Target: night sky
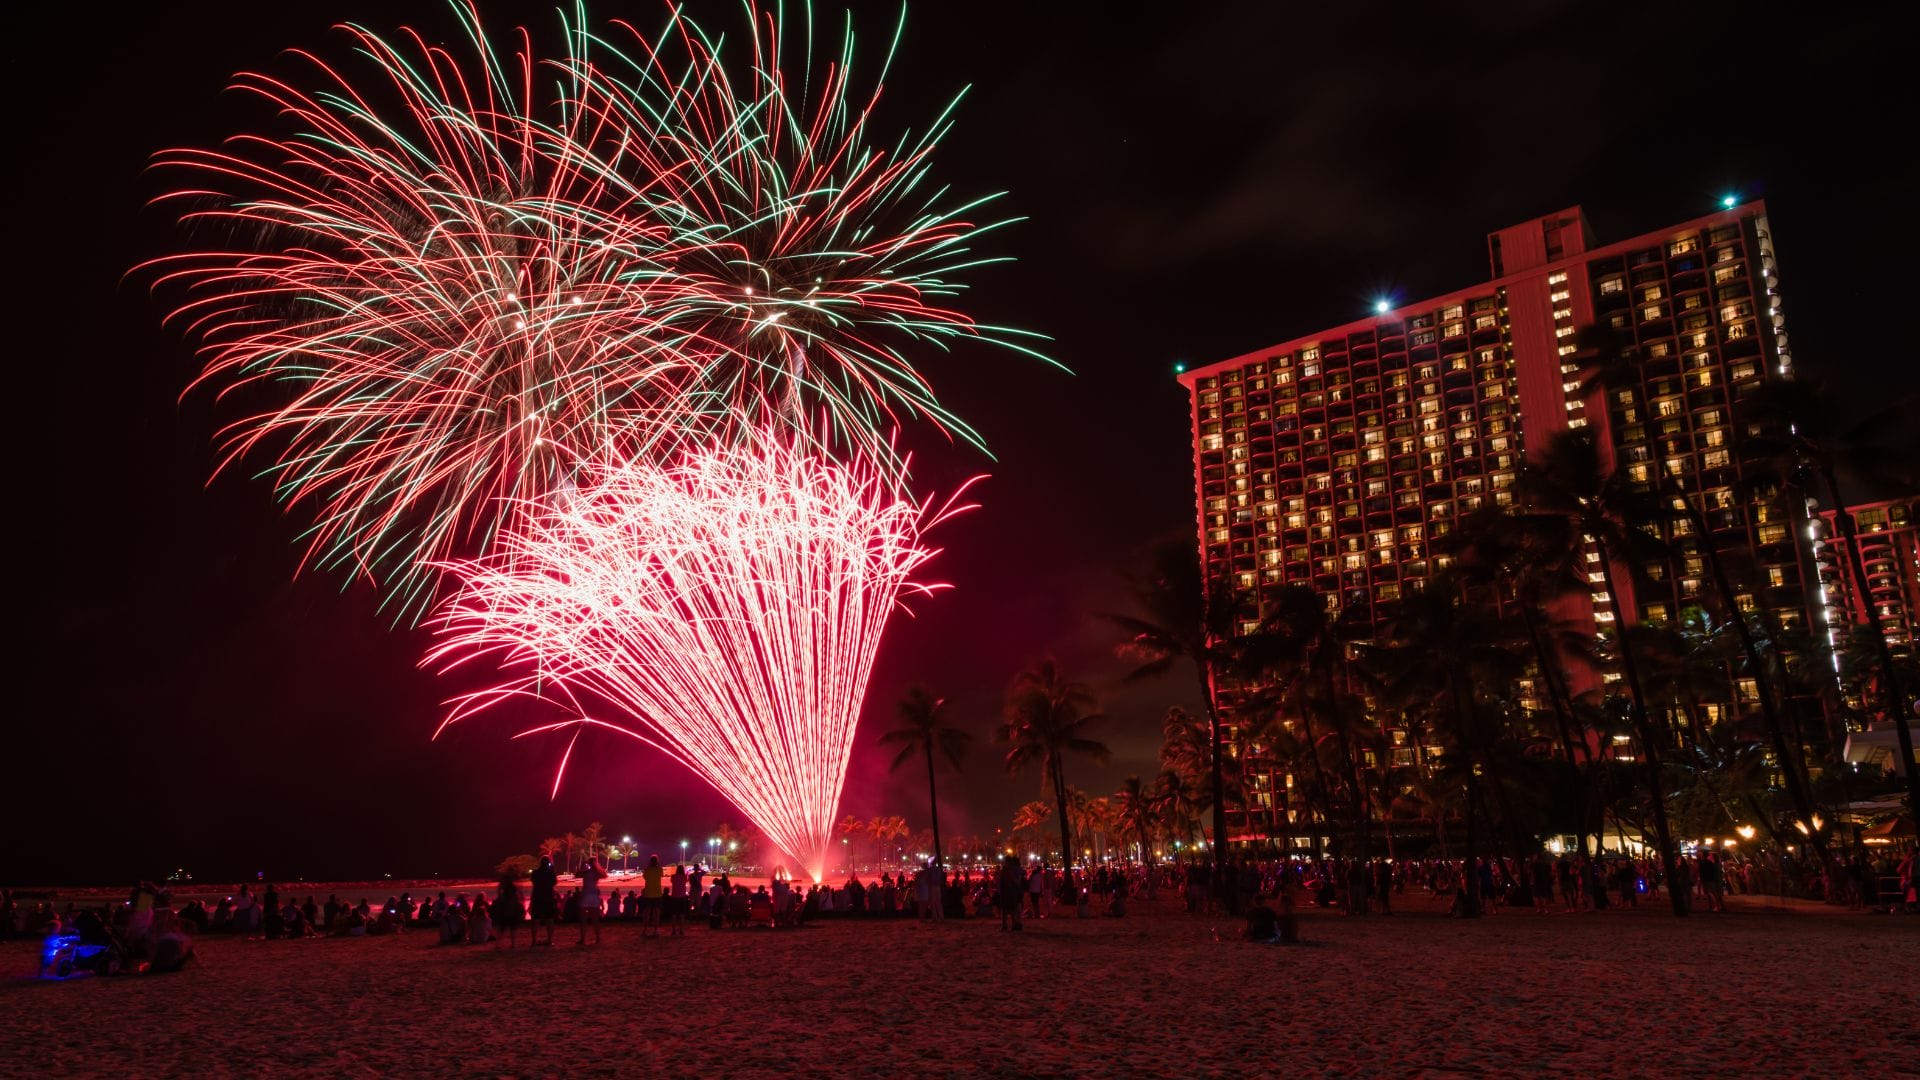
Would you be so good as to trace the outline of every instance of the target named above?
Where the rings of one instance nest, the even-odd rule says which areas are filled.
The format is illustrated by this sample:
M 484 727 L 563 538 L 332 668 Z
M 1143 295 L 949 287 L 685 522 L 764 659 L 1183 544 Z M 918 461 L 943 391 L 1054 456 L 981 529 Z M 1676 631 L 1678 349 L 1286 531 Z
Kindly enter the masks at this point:
M 1046 332 L 1071 375 L 986 347 L 928 354 L 923 367 L 948 404 L 984 432 L 997 461 L 920 436 L 922 484 L 941 491 L 980 471 L 983 508 L 942 529 L 937 574 L 958 588 L 894 624 L 875 673 L 843 808 L 926 820 L 922 773 L 889 777 L 874 741 L 907 683 L 935 686 L 982 739 L 961 780 L 943 776 L 943 830 L 986 833 L 1039 790 L 1037 774 L 1007 780 L 986 737 L 1011 674 L 1047 653 L 1103 693 L 1114 766 L 1069 765 L 1069 780 L 1098 795 L 1151 768 L 1162 714 L 1194 699 L 1189 678 L 1121 688 L 1112 632 L 1091 614 L 1126 604 L 1119 573 L 1142 544 L 1193 525 L 1186 405 L 1172 366 L 1220 359 L 1362 315 L 1377 294 L 1416 300 L 1486 278 L 1484 234 L 1549 210 L 1584 204 L 1601 243 L 1712 211 L 1725 192 L 1769 201 L 1796 358 L 1861 403 L 1915 388 L 1907 309 L 1915 241 L 1909 41 L 1866 5 L 1820 4 L 1788 17 L 1751 5 L 1490 5 L 1477 14 L 1386 5 L 1192 4 L 1129 20 L 1117 5 L 976 2 L 915 8 L 879 122 L 884 133 L 922 124 L 948 94 L 973 85 L 935 169 L 962 194 L 1007 190 L 1000 213 L 1030 218 L 991 243 L 1020 261 L 975 274 L 967 309 L 984 320 Z M 266 485 L 237 472 L 207 485 L 221 411 L 204 395 L 177 399 L 195 365 L 129 267 L 177 246 L 146 156 L 260 123 L 256 107 L 221 89 L 239 68 L 290 71 L 280 48 L 342 49 L 334 21 L 450 28 L 442 7 L 346 0 L 335 3 L 143 5 L 131 16 L 68 15 L 15 30 L 15 166 L 11 536 L 19 604 L 0 809 L 5 882 L 117 881 L 185 866 L 205 881 L 266 870 L 282 878 L 472 873 L 594 818 L 664 854 L 738 816 L 686 772 L 635 742 L 588 736 L 557 799 L 548 790 L 565 739 L 509 741 L 517 718 L 480 719 L 429 742 L 453 683 L 416 668 L 427 633 L 393 628 L 367 587 L 295 572 L 298 521 L 281 516 Z M 491 21 L 552 25 L 541 6 L 489 4 Z M 658 4 L 601 2 L 594 11 L 655 25 Z M 704 22 L 736 27 L 737 4 L 692 4 Z M 876 45 L 891 29 L 890 5 L 859 13 Z

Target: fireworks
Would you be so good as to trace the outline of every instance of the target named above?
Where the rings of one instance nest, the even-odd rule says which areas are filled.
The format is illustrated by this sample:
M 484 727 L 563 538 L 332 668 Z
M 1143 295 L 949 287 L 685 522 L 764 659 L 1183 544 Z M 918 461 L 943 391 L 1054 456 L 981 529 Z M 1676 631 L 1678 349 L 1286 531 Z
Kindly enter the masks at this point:
M 1031 334 L 978 324 L 953 305 L 984 224 L 930 178 L 931 156 L 950 125 L 951 105 L 917 135 L 879 143 L 873 121 L 898 29 L 871 84 L 855 82 L 851 22 L 828 60 L 811 56 L 814 18 L 804 11 L 805 41 L 790 50 L 779 16 L 746 5 L 750 33 L 726 46 L 673 8 L 657 35 L 617 22 L 601 34 L 563 12 L 557 51 L 542 52 L 525 30 L 498 46 L 469 2 L 454 2 L 463 42 L 447 47 L 409 30 L 390 40 L 351 26 L 352 68 L 298 52 L 304 76 L 242 75 L 237 84 L 273 107 L 279 127 L 210 149 L 168 151 L 157 164 L 191 181 L 165 198 L 196 237 L 224 240 L 150 264 L 158 283 L 184 295 L 173 316 L 203 342 L 200 385 L 241 401 L 219 468 L 254 462 L 287 504 L 313 513 L 306 561 L 372 579 L 407 617 L 431 608 L 448 573 L 462 586 L 446 604 L 431 664 L 497 660 L 504 681 L 454 702 L 448 724 L 507 698 L 533 694 L 571 710 L 561 726 L 613 728 L 662 749 L 702 776 L 818 877 L 869 672 L 884 624 L 928 556 L 920 531 L 944 515 L 910 498 L 894 433 L 915 418 L 977 443 L 901 350 L 973 337 L 1025 352 Z
M 749 8 L 752 31 L 732 54 L 677 11 L 652 37 L 622 23 L 602 37 L 563 17 L 564 49 L 543 59 L 525 31 L 498 50 L 471 7 L 455 5 L 467 41 L 442 48 L 409 30 L 393 42 L 349 26 L 360 75 L 303 52 L 309 83 L 245 74 L 237 84 L 272 104 L 285 131 L 235 137 L 219 150 L 172 150 L 158 164 L 193 180 L 169 197 L 197 237 L 226 236 L 227 244 L 156 261 L 158 279 L 187 289 L 175 315 L 204 342 L 201 384 L 256 404 L 226 431 L 223 465 L 255 460 L 285 502 L 313 509 L 308 560 L 369 576 L 414 614 L 435 599 L 435 567 L 496 545 L 505 510 L 574 484 L 567 446 L 633 459 L 668 460 L 690 446 L 723 445 L 778 426 L 898 473 L 889 430 L 914 415 L 970 440 L 973 434 L 944 408 L 899 347 L 973 336 L 1024 350 L 1020 332 L 978 325 L 947 303 L 972 265 L 975 203 L 955 203 L 927 175 L 950 109 L 916 137 L 875 143 L 872 119 L 892 50 L 867 95 L 854 90 L 851 27 L 831 63 L 788 54 L 778 19 Z
M 564 703 L 576 716 L 536 731 L 588 724 L 624 732 L 668 752 L 714 786 L 819 880 L 860 706 L 884 625 L 902 595 L 932 591 L 911 576 L 934 552 L 920 542 L 923 530 L 956 509 L 951 502 L 931 513 L 876 469 L 832 463 L 790 445 L 770 442 L 691 457 L 679 467 L 593 464 L 582 469 L 583 484 L 556 505 L 523 502 L 498 554 L 451 567 L 465 583 L 440 626 L 444 638 L 427 660 L 449 667 L 491 655 L 506 673 L 505 681 L 459 700 L 448 724 L 504 699 L 531 694 Z

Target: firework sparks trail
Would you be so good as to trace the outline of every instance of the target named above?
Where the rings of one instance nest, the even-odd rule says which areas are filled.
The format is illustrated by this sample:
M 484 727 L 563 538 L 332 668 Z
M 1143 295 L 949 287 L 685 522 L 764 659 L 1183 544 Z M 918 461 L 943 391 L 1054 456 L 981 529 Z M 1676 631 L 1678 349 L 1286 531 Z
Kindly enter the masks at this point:
M 789 442 L 770 441 L 693 456 L 674 468 L 641 464 L 583 466 L 583 483 L 563 501 L 523 504 L 497 555 L 449 567 L 465 583 L 443 611 L 440 641 L 425 662 L 451 668 L 487 655 L 501 664 L 503 682 L 454 700 L 448 724 L 507 699 L 531 695 L 558 701 L 575 715 L 536 732 L 587 724 L 621 731 L 673 755 L 725 796 L 816 879 L 820 879 L 866 682 L 888 617 L 904 595 L 928 593 L 942 586 L 914 583 L 913 573 L 936 553 L 921 542 L 922 531 L 965 506 L 916 504 L 878 468 L 834 463 Z M 618 721 L 592 717 L 598 704 L 618 711 Z
M 191 181 L 165 198 L 209 247 L 149 263 L 159 283 L 186 289 L 172 317 L 203 342 L 202 384 L 257 408 L 225 429 L 222 469 L 255 460 L 286 503 L 313 507 L 307 561 L 374 579 L 407 614 L 435 600 L 438 566 L 496 545 L 506 509 L 575 483 L 561 447 L 617 446 L 624 459 L 670 460 L 686 448 L 745 439 L 776 425 L 900 472 L 889 430 L 915 416 L 976 442 L 898 347 L 976 337 L 1023 351 L 1030 334 L 979 324 L 949 304 L 967 270 L 984 263 L 967 244 L 994 224 L 967 220 L 982 202 L 957 202 L 929 178 L 930 157 L 950 125 L 951 105 L 918 135 L 877 143 L 871 118 L 899 37 L 897 28 L 869 95 L 854 89 L 850 22 L 832 60 L 813 59 L 811 11 L 800 46 L 789 49 L 779 18 L 748 6 L 752 31 L 733 54 L 676 9 L 654 35 L 620 22 L 604 36 L 588 30 L 581 10 L 560 17 L 564 48 L 544 57 L 524 29 L 495 42 L 470 4 L 454 3 L 465 41 L 445 47 L 410 29 L 390 40 L 346 26 L 356 58 L 352 70 L 300 51 L 306 77 L 242 74 L 235 85 L 268 101 L 280 119 L 274 133 L 237 135 L 219 149 L 167 151 L 157 165 Z

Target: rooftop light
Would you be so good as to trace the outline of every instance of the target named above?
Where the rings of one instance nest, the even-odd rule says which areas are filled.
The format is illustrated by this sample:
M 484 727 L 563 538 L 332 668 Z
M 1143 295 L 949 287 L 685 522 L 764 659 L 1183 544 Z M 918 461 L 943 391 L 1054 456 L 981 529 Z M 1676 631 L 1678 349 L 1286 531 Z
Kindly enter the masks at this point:
M 1385 298 L 1375 300 L 1374 309 L 1376 314 L 1384 315 L 1390 312 L 1392 308 L 1391 301 Z
M 1721 205 L 1725 208 L 1732 208 L 1738 204 L 1738 196 L 1731 194 L 1727 194 L 1721 200 Z

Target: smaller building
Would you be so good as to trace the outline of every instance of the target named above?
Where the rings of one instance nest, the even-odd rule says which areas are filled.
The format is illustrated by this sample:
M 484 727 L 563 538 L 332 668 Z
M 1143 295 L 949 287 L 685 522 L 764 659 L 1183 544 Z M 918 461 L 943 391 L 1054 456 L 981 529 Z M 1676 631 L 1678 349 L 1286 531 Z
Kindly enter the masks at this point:
M 1878 622 L 1890 646 L 1897 652 L 1908 652 L 1914 647 L 1916 612 L 1920 610 L 1920 498 L 1911 497 L 1850 507 L 1847 511 L 1853 521 L 1865 583 L 1864 590 L 1856 587 L 1845 538 L 1833 511 L 1822 511 L 1816 555 L 1828 627 L 1835 631 L 1844 626 Z

